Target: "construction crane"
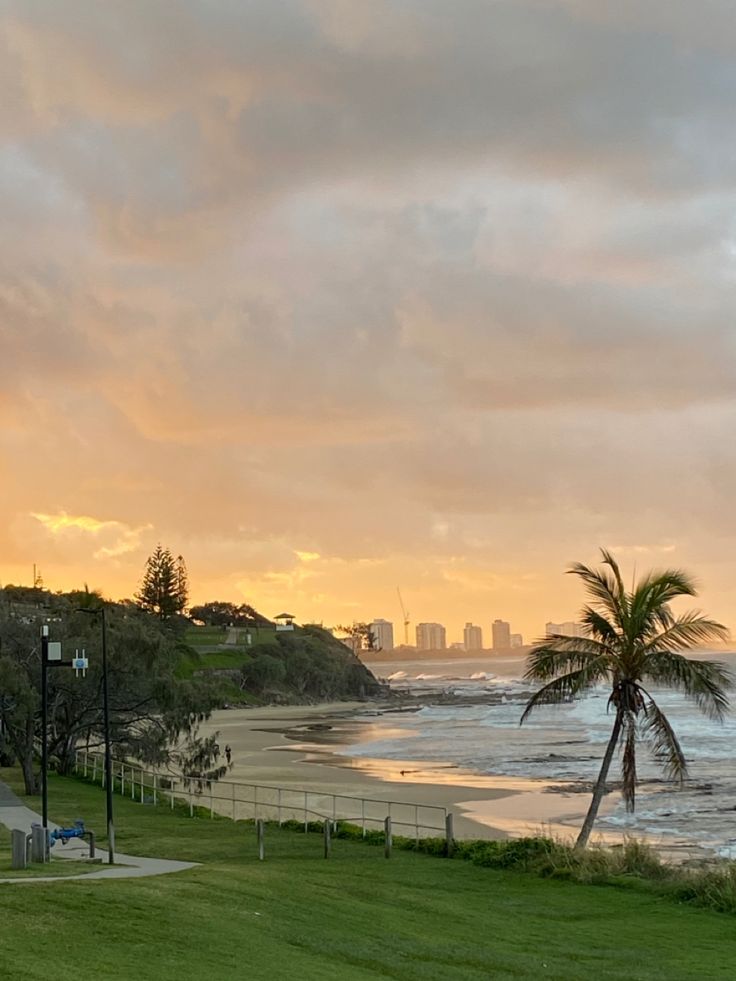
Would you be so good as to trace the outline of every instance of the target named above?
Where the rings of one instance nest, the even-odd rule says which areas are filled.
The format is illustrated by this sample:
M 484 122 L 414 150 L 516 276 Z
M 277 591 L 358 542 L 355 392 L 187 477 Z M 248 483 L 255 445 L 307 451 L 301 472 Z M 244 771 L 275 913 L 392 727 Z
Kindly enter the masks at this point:
M 409 615 L 404 606 L 399 587 L 397 585 L 397 592 L 403 616 L 404 632 L 404 645 L 409 647 L 409 626 L 410 622 Z

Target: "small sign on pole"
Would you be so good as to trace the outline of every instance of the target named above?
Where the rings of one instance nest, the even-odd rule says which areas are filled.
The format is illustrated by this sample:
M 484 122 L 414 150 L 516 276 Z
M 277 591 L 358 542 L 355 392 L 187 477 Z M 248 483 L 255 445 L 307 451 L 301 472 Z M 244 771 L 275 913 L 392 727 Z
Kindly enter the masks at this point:
M 75 652 L 76 656 L 72 659 L 72 666 L 75 670 L 75 674 L 78 678 L 81 671 L 82 677 L 86 677 L 86 673 L 88 666 L 88 660 L 85 655 L 85 651 L 83 649 L 80 655 L 78 650 Z
M 56 661 L 61 661 L 62 657 L 62 651 L 61 642 L 48 642 L 47 653 L 47 659 L 49 662 Z

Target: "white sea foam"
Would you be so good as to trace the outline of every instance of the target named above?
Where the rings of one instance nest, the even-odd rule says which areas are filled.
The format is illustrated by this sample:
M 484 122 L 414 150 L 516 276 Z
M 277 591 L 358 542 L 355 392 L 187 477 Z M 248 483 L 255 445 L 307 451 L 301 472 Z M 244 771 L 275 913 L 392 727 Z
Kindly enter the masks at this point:
M 417 663 L 405 662 L 392 675 L 402 686 L 428 692 L 448 690 L 477 698 L 478 692 L 488 688 L 489 704 L 430 704 L 402 720 L 403 736 L 360 744 L 345 750 L 346 755 L 451 763 L 483 774 L 538 779 L 545 782 L 591 783 L 597 776 L 603 749 L 609 738 L 613 721 L 606 688 L 596 689 L 585 698 L 558 706 L 539 708 L 521 728 L 519 723 L 530 685 L 522 680 L 519 662 L 510 665 L 506 674 L 489 671 L 490 659 L 437 663 L 434 674 L 417 673 Z M 662 772 L 643 744 L 637 760 L 641 782 L 635 815 L 627 815 L 621 802 L 599 820 L 601 827 L 685 839 L 736 856 L 736 840 L 733 836 L 736 805 L 736 778 L 731 761 L 736 735 L 736 717 L 730 713 L 721 726 L 705 717 L 681 695 L 668 691 L 652 691 L 658 703 L 671 721 L 690 765 L 691 779 L 681 791 L 662 781 Z

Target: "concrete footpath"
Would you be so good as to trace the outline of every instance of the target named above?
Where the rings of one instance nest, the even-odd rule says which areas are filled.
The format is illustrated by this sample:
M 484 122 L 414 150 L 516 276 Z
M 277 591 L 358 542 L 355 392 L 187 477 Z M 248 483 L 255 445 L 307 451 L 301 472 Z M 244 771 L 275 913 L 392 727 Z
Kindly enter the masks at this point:
M 96 857 L 102 859 L 103 866 L 90 865 L 90 871 L 64 876 L 60 875 L 7 878 L 0 878 L 0 884 L 13 883 L 61 882 L 80 879 L 91 880 L 154 876 L 183 871 L 196 867 L 197 863 L 139 857 L 116 853 L 114 866 L 106 866 L 108 855 L 107 850 L 96 848 Z M 8 830 L 19 829 L 30 835 L 32 823 L 41 823 L 41 816 L 26 806 L 4 782 L 0 781 L 0 825 L 4 825 Z M 58 841 L 53 848 L 53 856 L 67 859 L 84 860 L 89 859 L 89 843 L 80 839 L 73 839 L 65 845 Z M 60 826 L 50 822 L 49 826 L 52 830 Z

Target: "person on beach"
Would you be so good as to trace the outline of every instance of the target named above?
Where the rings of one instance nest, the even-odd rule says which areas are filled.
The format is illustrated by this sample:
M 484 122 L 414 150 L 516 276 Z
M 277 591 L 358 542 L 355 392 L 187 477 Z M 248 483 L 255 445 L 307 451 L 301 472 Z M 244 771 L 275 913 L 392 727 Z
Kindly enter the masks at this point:
M 229 766 L 231 763 L 232 751 L 230 746 L 229 744 L 225 746 L 225 752 L 227 763 Z

